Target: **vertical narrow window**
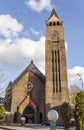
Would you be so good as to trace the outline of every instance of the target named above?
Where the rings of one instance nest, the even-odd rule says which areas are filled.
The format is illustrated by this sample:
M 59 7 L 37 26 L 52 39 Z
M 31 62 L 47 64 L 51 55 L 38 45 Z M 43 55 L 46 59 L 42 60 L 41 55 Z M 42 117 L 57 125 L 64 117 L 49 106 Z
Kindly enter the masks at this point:
M 54 61 L 54 53 L 52 49 L 52 72 L 54 72 L 54 63 L 53 65 Z
M 55 67 L 56 79 L 56 92 L 58 92 L 58 85 L 57 72 L 57 53 L 55 49 Z
M 53 87 L 53 92 L 55 92 L 55 87 L 54 74 L 54 51 L 52 49 L 52 75 Z
M 60 55 L 59 50 L 57 51 L 58 55 L 58 68 L 59 80 L 59 92 L 61 92 L 61 83 L 60 70 Z

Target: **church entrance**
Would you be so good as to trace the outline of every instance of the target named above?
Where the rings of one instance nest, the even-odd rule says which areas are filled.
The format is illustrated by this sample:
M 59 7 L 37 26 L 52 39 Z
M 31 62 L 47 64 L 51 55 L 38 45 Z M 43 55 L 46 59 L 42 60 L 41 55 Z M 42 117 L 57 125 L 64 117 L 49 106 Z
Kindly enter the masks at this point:
M 26 118 L 25 122 L 30 124 L 33 123 L 34 123 L 34 111 L 32 107 L 31 106 L 27 106 L 24 110 L 23 112 L 23 116 Z

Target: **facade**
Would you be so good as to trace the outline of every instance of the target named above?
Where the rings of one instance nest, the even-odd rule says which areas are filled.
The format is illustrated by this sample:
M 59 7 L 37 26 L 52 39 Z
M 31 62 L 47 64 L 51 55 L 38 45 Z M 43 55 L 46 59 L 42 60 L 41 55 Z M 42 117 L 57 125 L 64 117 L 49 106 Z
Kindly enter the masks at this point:
M 6 122 L 13 122 L 15 123 L 20 122 L 21 117 L 25 117 L 26 119 L 26 123 L 41 123 L 44 117 L 45 113 L 44 104 L 45 99 L 44 95 L 45 91 L 44 85 L 45 87 L 45 77 L 38 69 L 34 64 L 32 60 L 31 63 L 29 65 L 19 76 L 13 83 L 10 83 L 6 90 L 6 99 L 5 104 L 6 110 L 10 112 L 10 117 L 8 113 L 8 116 L 6 118 Z
M 7 117 L 6 115 L 6 122 L 20 122 L 20 120 L 22 116 L 26 118 L 26 123 L 40 123 L 45 119 L 47 118 L 47 112 L 52 108 L 58 108 L 64 101 L 68 102 L 68 95 L 67 76 L 66 57 L 65 51 L 64 34 L 63 27 L 63 23 L 57 15 L 54 9 L 53 9 L 49 18 L 46 22 L 46 35 L 45 48 L 46 52 L 45 61 L 46 65 L 45 69 L 46 73 L 46 79 L 45 77 L 34 64 L 32 60 L 31 62 L 27 68 L 20 74 L 14 82 L 10 82 L 6 90 L 5 106 L 7 111 L 11 112 L 10 113 Z

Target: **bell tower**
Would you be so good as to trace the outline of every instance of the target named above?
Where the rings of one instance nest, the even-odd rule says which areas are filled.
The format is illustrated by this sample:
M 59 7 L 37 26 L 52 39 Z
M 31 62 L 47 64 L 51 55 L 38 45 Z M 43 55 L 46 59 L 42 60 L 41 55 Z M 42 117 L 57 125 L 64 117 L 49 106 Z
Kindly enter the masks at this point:
M 46 54 L 45 59 L 45 63 L 46 78 L 45 95 L 46 115 L 51 108 L 59 106 L 64 102 L 68 102 L 68 92 L 67 77 L 67 73 L 66 58 L 65 43 L 64 36 L 63 23 L 56 13 L 55 9 L 52 9 L 51 15 L 50 16 L 46 22 L 46 33 L 45 50 L 46 51 L 45 54 Z

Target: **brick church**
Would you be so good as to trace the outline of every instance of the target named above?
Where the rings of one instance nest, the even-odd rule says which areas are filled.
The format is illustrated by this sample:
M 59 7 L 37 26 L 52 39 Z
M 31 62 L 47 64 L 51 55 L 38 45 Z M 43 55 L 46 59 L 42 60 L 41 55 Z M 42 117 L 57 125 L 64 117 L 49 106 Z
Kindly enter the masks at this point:
M 63 23 L 56 13 L 55 9 L 52 9 L 51 14 L 47 21 L 46 22 L 46 32 L 45 51 L 45 74 L 46 76 L 45 77 L 31 60 L 31 62 L 25 70 L 12 82 L 10 82 L 6 90 L 5 103 L 6 111 L 7 109 L 8 113 L 5 118 L 6 122 L 19 123 L 21 119 L 21 117 L 25 117 L 26 121 L 26 123 L 40 123 L 45 119 L 47 119 L 47 114 L 48 112 L 51 108 L 59 110 L 58 109 L 64 101 L 68 102 L 68 94 L 67 75 L 66 56 L 65 48 L 64 33 L 63 27 Z

